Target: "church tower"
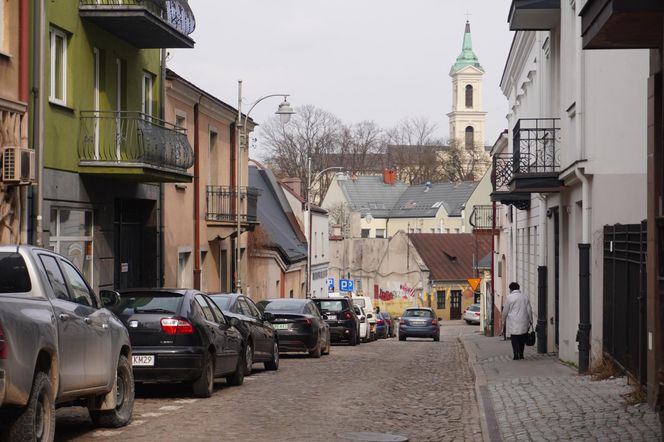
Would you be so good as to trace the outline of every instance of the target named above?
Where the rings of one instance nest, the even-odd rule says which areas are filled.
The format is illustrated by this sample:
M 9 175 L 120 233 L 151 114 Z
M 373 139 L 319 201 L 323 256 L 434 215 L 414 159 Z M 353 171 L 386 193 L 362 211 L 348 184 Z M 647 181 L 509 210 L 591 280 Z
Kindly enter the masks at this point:
M 465 27 L 462 50 L 451 70 L 449 75 L 452 77 L 453 93 L 452 112 L 448 113 L 449 123 L 449 134 L 450 142 L 456 140 L 468 147 L 480 145 L 484 147 L 484 132 L 486 112 L 482 112 L 482 79 L 484 72 L 472 48 L 470 25 L 467 20 Z

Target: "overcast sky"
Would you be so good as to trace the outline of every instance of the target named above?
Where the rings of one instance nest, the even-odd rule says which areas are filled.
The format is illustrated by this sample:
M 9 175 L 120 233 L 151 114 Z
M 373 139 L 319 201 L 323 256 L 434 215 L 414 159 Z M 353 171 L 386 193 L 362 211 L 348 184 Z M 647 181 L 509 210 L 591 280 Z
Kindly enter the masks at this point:
M 466 13 L 470 14 L 473 47 L 485 72 L 483 90 L 484 109 L 487 113 L 486 144 L 492 144 L 506 124 L 507 103 L 498 86 L 512 38 L 507 21 L 510 0 L 239 0 L 232 2 L 213 0 L 188 0 L 196 18 L 196 29 L 192 36 L 196 42 L 195 49 L 170 50 L 169 67 L 198 86 L 233 106 L 237 107 L 237 79 L 243 79 L 244 111 L 259 97 L 274 93 L 289 93 L 292 106 L 311 104 L 331 112 L 347 124 L 371 119 L 386 129 L 406 118 L 426 117 L 438 124 L 438 136 L 448 137 L 448 121 L 446 115 L 451 109 L 451 80 L 449 72 L 461 50 Z M 271 116 L 277 108 L 280 99 L 275 98 L 259 103 L 250 116 L 259 124 Z

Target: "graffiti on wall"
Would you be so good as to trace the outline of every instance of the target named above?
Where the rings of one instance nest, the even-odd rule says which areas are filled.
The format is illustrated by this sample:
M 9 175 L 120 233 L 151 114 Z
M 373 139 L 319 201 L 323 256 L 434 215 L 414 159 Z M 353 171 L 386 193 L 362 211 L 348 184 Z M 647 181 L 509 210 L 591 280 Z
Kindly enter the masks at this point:
M 413 297 L 415 289 L 414 287 L 410 287 L 408 284 L 404 283 L 399 285 L 398 289 L 389 290 L 389 289 L 379 288 L 378 294 L 378 298 L 383 301 L 389 301 L 397 299 L 407 300 Z

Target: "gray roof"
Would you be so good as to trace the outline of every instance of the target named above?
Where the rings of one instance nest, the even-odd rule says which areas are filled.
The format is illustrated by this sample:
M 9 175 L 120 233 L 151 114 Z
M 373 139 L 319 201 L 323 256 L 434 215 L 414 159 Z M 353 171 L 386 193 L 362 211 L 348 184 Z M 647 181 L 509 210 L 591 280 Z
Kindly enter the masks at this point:
M 400 218 L 423 217 L 435 217 L 440 205 L 444 207 L 449 216 L 461 216 L 461 209 L 477 186 L 479 182 L 441 183 L 430 184 L 427 191 L 427 185 L 414 185 L 410 186 L 398 181 L 393 185 L 384 184 L 382 176 L 360 176 L 355 179 L 348 179 L 338 182 L 352 210 L 359 211 L 364 214 L 368 212 L 375 218 Z
M 349 203 L 351 210 L 360 211 L 363 213 L 370 212 L 373 217 L 378 218 L 384 218 L 389 217 L 390 212 L 408 186 L 398 181 L 393 185 L 384 184 L 382 176 L 360 176 L 355 179 L 347 179 L 342 181 L 338 181 Z
M 269 237 L 271 242 L 271 247 L 277 250 L 285 261 L 290 264 L 306 259 L 307 250 L 306 243 L 300 240 L 298 234 L 290 220 L 285 208 L 287 201 L 282 189 L 271 171 L 263 169 L 259 169 L 255 166 L 249 165 L 249 186 L 260 189 L 257 205 L 257 217 L 263 229 Z

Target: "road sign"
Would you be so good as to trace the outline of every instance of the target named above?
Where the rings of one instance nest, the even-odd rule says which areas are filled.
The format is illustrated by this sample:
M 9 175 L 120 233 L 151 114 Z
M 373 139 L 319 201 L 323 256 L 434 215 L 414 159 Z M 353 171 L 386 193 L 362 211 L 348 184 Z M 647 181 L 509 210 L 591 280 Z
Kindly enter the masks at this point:
M 466 280 L 468 281 L 468 282 L 473 291 L 476 291 L 481 281 L 481 278 L 470 278 Z
M 333 290 L 334 292 L 334 278 L 328 278 L 328 291 L 332 292 Z
M 343 280 L 339 280 L 339 290 L 343 292 L 353 292 L 354 290 L 354 281 L 349 279 L 341 279 Z

